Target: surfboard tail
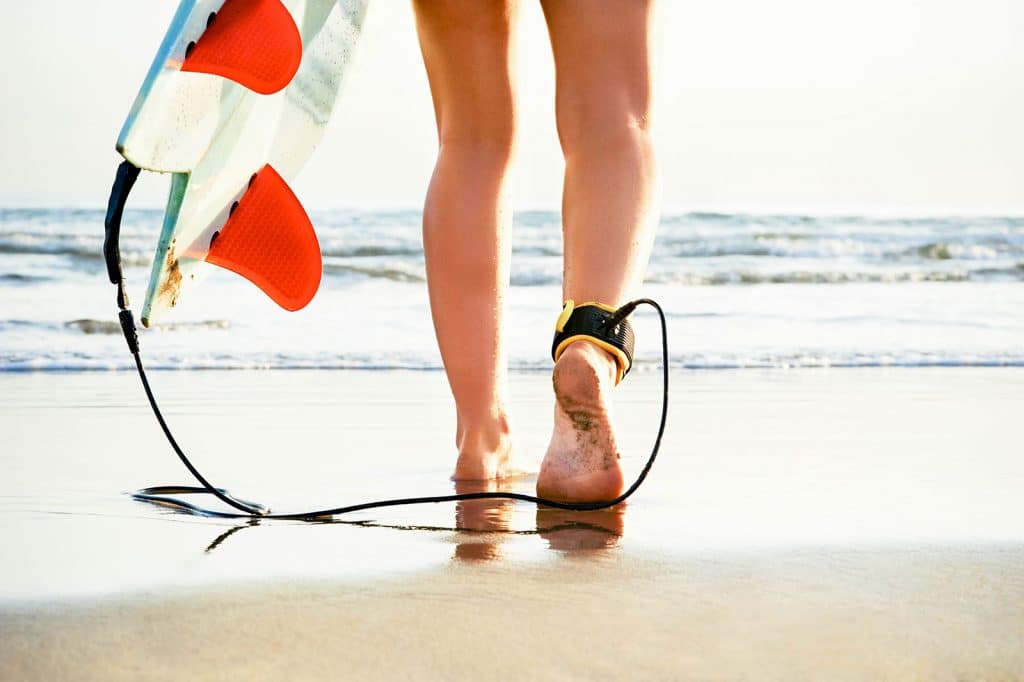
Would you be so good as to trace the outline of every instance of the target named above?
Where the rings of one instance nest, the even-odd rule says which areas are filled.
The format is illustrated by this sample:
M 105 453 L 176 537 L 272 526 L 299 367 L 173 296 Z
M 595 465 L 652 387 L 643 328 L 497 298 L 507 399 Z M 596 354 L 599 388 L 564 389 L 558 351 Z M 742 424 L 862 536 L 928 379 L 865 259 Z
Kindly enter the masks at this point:
M 134 165 L 147 170 L 172 173 L 171 191 L 141 317 L 147 326 L 174 308 L 214 265 L 234 271 L 252 281 L 284 308 L 292 311 L 306 305 L 318 287 L 323 268 L 318 245 L 307 215 L 288 186 L 320 140 L 356 50 L 369 0 L 182 0 L 119 136 L 117 150 Z M 254 172 L 258 181 L 247 187 Z

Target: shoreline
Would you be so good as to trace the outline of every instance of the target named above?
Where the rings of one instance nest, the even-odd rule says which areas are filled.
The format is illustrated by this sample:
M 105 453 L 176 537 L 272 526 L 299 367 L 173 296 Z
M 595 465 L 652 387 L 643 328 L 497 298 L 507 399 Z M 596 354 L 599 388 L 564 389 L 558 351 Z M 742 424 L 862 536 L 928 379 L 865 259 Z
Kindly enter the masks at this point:
M 738 365 L 726 364 L 717 366 L 677 364 L 670 364 L 671 373 L 740 372 L 811 372 L 827 370 L 928 370 L 947 369 L 951 370 L 992 369 L 1024 369 L 1024 361 L 997 362 L 993 361 L 965 362 L 936 362 L 914 363 L 845 364 L 837 363 L 793 366 L 783 365 Z M 225 366 L 203 365 L 175 367 L 160 366 L 146 367 L 146 373 L 197 372 L 307 372 L 428 373 L 443 373 L 443 367 L 439 366 L 357 365 L 333 365 L 313 366 L 296 364 L 292 365 L 258 366 Z M 69 375 L 78 374 L 136 374 L 135 367 L 112 367 L 34 368 L 27 367 L 0 368 L 0 375 L 37 374 Z M 550 373 L 552 367 L 532 366 L 509 367 L 509 374 L 535 375 L 542 373 Z M 639 360 L 634 363 L 633 371 L 637 373 L 661 372 L 661 362 Z

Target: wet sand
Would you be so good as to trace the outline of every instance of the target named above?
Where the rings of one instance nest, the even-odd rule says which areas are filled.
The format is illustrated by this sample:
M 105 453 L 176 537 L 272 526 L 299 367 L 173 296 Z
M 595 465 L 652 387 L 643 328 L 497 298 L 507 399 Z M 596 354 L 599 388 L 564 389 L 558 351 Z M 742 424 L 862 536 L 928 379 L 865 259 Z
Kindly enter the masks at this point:
M 131 501 L 123 492 L 145 485 L 190 482 L 160 437 L 133 377 L 127 373 L 0 375 L 0 536 L 0 679 L 524 679 L 1024 679 L 1024 435 L 1017 420 L 1024 404 L 1024 372 L 1010 369 L 676 372 L 669 432 L 651 478 L 624 510 L 579 514 L 542 510 L 523 504 L 480 502 L 364 512 L 343 523 L 241 522 L 193 517 Z M 442 374 L 430 372 L 169 372 L 153 377 L 178 437 L 212 478 L 240 495 L 286 509 L 396 495 L 448 492 L 452 416 Z M 622 387 L 618 410 L 628 475 L 640 468 L 656 421 L 657 375 L 639 373 Z M 522 451 L 540 455 L 551 419 L 547 380 L 540 374 L 513 376 L 514 419 Z

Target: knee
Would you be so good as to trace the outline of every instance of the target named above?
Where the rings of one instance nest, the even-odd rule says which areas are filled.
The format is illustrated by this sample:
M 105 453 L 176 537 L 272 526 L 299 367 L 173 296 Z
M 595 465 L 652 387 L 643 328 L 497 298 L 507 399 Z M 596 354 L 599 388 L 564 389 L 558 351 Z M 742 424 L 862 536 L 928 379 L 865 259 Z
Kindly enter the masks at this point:
M 492 113 L 481 111 L 469 116 L 441 120 L 439 139 L 440 155 L 453 154 L 462 157 L 468 157 L 480 162 L 501 166 L 507 165 L 511 161 L 516 145 L 516 125 L 512 113 Z
M 630 150 L 643 151 L 649 149 L 651 144 L 651 114 L 649 104 L 645 101 L 617 101 L 613 98 L 597 100 L 586 98 L 567 101 L 559 100 L 557 111 L 557 125 L 560 142 L 565 155 L 612 149 L 626 151 Z

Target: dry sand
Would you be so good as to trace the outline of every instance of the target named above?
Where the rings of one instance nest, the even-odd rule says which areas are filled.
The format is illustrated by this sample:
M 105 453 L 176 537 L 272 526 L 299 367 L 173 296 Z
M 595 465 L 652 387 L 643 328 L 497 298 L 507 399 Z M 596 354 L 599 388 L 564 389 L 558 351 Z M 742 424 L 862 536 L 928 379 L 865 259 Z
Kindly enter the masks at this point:
M 303 582 L 178 592 L 84 605 L 17 610 L 0 615 L 0 677 L 11 680 L 219 679 L 761 679 L 1015 680 L 1024 677 L 1024 549 L 966 551 L 928 550 L 875 553 L 795 553 L 672 560 L 600 559 L 579 555 L 546 566 L 499 568 L 461 563 L 396 581 L 341 584 Z

